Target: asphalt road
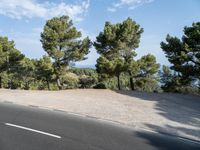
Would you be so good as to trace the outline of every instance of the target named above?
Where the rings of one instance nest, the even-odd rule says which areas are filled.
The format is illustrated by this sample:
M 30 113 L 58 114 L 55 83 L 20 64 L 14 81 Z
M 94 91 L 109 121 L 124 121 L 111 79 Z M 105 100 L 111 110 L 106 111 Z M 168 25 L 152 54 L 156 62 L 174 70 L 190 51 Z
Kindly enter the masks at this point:
M 45 110 L 37 108 L 21 106 L 12 104 L 4 103 L 0 103 L 0 150 L 200 150 L 200 144 L 195 143 L 169 136 L 161 134 L 153 133 L 145 131 L 137 131 L 132 129 L 106 122 L 88 118 L 81 117 L 74 115 L 56 111 Z

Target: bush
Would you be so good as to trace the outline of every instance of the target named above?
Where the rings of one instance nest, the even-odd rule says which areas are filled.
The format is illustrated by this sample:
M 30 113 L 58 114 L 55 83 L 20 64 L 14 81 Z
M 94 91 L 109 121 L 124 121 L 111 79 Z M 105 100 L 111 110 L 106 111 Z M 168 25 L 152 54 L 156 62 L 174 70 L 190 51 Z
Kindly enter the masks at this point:
M 104 83 L 99 83 L 97 84 L 92 88 L 97 89 L 106 89 L 106 87 Z
M 65 75 L 61 77 L 61 80 L 64 86 L 64 89 L 73 89 L 78 88 L 79 80 L 77 76 L 75 74 L 71 73 L 69 73 L 65 74 Z
M 84 76 L 86 75 L 83 76 L 79 78 L 80 88 L 91 88 L 97 81 L 95 77 L 91 76 Z
M 137 80 L 136 81 L 136 89 L 140 91 L 150 92 L 154 92 L 156 93 L 161 92 L 161 89 L 158 83 L 155 79 L 147 78 L 141 78 Z
M 194 86 L 181 86 L 183 87 L 178 87 L 176 92 L 180 93 L 189 94 L 199 94 L 199 92 L 200 92 L 198 88 Z

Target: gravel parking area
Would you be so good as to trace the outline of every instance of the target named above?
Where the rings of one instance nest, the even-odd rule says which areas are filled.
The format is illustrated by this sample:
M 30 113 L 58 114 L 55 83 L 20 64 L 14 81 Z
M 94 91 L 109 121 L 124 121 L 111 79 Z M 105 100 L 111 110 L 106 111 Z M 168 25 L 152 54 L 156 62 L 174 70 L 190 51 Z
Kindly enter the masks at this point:
M 23 105 L 30 105 L 43 107 L 51 109 L 57 109 L 89 116 L 121 123 L 132 127 L 140 129 L 140 128 L 150 130 L 176 135 L 183 137 L 200 141 L 200 96 L 177 94 L 161 93 L 163 94 L 153 93 L 146 93 L 127 91 L 96 90 L 92 89 L 82 90 L 51 91 L 34 91 L 12 90 L 6 90 L 2 89 L 0 92 L 0 102 L 7 101 L 12 102 Z

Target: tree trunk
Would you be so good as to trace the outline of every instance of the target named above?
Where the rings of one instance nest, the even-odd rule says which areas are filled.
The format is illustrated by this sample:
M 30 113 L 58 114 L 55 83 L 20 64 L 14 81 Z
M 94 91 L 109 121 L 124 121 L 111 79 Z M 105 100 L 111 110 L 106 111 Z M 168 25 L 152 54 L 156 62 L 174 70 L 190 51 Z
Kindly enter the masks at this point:
M 11 90 L 11 80 L 9 79 L 7 85 L 9 90 L 10 88 Z
M 118 86 L 118 90 L 121 90 L 120 81 L 120 75 L 117 75 L 117 80 Z
M 47 84 L 48 90 L 50 90 L 50 85 L 48 80 L 46 80 Z
M 57 85 L 60 91 L 61 89 L 62 91 L 62 86 L 60 80 L 59 76 L 58 78 L 57 76 Z
M 129 76 L 131 90 L 135 90 L 135 88 L 132 76 L 131 72 L 130 71 L 128 72 L 130 77 Z
M 25 84 L 25 90 L 29 90 L 30 88 L 30 84 L 28 80 Z

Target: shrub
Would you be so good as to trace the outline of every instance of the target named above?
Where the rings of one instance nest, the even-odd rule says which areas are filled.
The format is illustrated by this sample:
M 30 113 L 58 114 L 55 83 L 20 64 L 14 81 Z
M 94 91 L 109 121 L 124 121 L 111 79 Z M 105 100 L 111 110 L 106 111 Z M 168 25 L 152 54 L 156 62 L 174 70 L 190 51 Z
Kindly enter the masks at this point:
M 97 79 L 95 77 L 91 76 L 87 76 L 83 75 L 85 76 L 81 76 L 79 79 L 80 88 L 91 88 L 97 81 Z
M 104 83 L 99 83 L 97 84 L 92 88 L 97 89 L 106 89 L 106 87 Z
M 75 74 L 72 73 L 68 73 L 62 76 L 61 77 L 61 81 L 63 82 L 64 88 L 65 89 L 71 89 L 78 88 L 79 79 L 78 78 Z

